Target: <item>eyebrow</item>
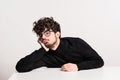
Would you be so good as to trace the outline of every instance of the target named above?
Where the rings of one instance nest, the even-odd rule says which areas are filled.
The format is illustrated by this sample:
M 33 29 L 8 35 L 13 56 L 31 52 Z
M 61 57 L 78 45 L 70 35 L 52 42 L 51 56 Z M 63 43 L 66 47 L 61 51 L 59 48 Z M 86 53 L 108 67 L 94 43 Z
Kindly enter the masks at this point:
M 44 30 L 43 33 L 47 32 L 48 31 L 53 31 L 50 29 L 46 29 L 48 30 Z
M 44 33 L 48 31 L 49 31 L 51 30 L 48 30 L 41 32 Z
M 52 31 L 48 29 L 42 32 L 41 32 L 40 36 L 41 35 L 48 31 Z

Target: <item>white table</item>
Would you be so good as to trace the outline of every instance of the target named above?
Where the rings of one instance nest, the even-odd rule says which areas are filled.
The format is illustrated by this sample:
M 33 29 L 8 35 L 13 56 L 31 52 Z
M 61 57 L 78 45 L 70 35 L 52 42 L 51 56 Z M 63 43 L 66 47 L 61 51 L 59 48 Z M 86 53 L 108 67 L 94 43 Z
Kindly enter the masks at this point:
M 34 70 L 30 72 L 23 73 L 19 73 L 15 72 L 9 79 L 10 80 L 120 80 L 120 67 L 104 67 L 96 69 L 87 70 L 83 70 L 75 72 L 64 72 L 59 69 L 61 68 L 51 68 L 41 67 L 43 68 L 39 68 Z

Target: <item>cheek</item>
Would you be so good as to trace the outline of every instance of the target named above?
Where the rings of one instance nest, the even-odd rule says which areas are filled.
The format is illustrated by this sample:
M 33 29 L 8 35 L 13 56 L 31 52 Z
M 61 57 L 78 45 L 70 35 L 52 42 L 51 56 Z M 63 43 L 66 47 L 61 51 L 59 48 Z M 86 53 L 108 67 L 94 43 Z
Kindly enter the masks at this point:
M 52 36 L 48 39 L 50 39 L 50 42 L 54 42 L 56 39 L 56 37 L 54 36 Z

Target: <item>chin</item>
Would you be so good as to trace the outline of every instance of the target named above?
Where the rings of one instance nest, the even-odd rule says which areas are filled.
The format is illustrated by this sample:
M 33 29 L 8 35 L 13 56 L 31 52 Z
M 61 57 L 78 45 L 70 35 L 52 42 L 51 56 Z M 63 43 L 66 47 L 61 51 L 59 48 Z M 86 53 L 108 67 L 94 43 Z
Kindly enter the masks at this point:
M 49 44 L 44 45 L 48 48 L 49 48 L 53 45 Z

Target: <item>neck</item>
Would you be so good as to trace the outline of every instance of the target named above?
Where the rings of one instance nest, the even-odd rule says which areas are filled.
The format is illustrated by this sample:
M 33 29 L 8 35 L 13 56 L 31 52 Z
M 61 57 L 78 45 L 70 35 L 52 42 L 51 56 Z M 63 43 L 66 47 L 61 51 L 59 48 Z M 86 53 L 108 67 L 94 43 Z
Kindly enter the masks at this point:
M 60 43 L 60 39 L 57 39 L 56 43 L 49 49 L 56 50 L 57 49 Z

